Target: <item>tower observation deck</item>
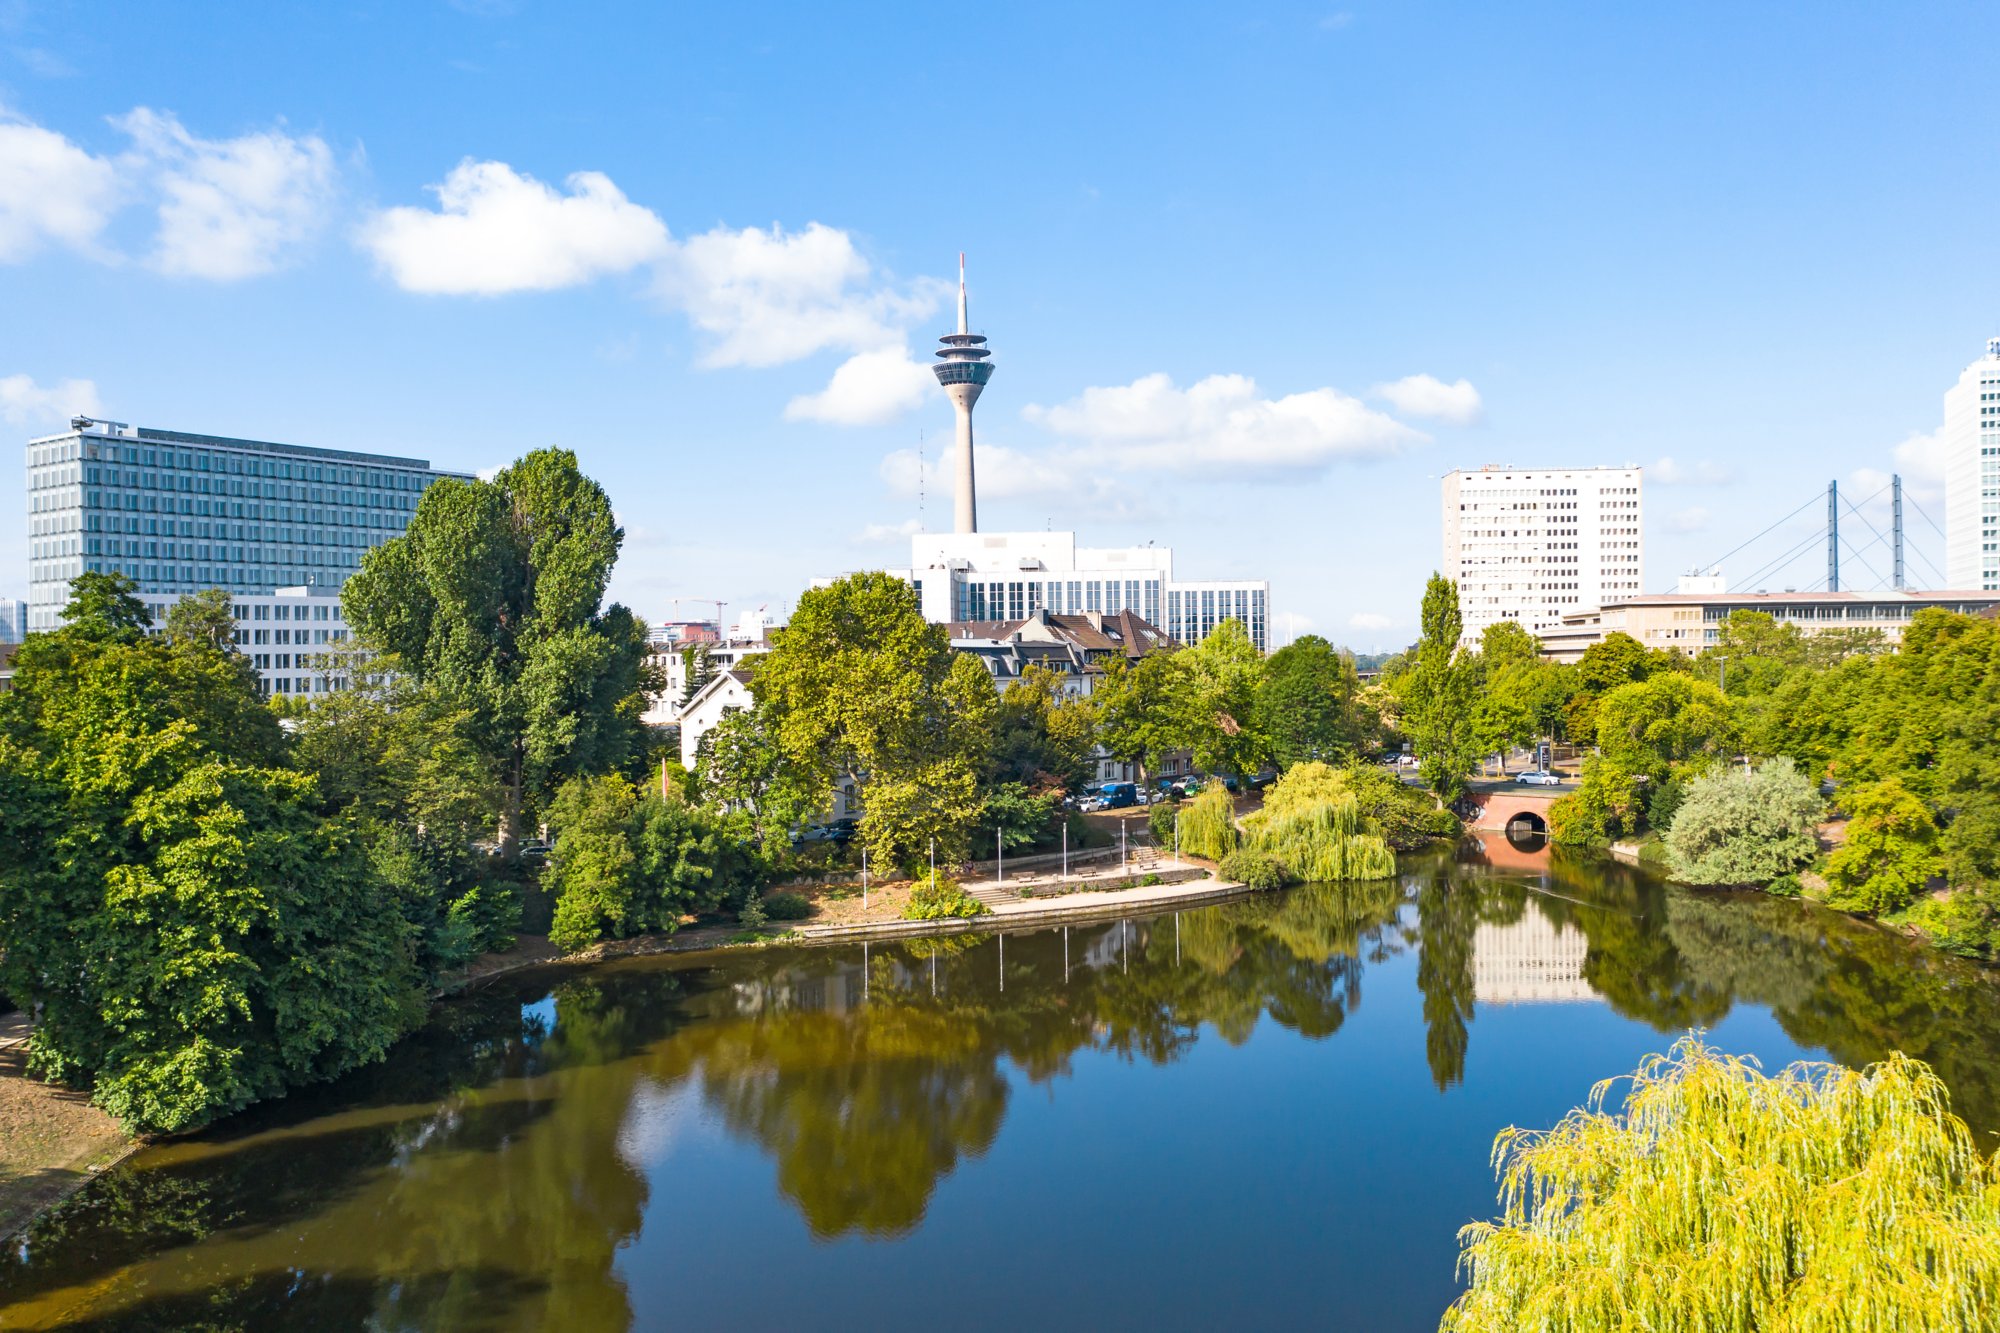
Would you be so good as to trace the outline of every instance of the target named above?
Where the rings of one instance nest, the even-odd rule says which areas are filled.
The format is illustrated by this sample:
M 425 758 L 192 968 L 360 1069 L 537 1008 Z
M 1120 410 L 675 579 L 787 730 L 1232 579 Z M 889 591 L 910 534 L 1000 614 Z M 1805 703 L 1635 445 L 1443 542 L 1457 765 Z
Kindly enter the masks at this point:
M 977 532 L 976 497 L 972 416 L 973 407 L 993 373 L 986 336 L 969 332 L 963 256 L 961 252 L 957 332 L 941 336 L 934 373 L 955 406 L 957 427 L 954 451 L 954 532 L 967 533 Z

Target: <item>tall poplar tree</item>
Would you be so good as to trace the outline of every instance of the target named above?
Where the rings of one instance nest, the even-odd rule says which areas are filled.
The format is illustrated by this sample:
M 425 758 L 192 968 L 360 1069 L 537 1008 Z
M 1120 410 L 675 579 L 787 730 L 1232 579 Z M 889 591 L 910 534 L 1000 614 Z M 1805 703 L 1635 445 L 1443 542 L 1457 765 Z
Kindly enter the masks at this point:
M 1478 754 L 1474 720 L 1475 666 L 1458 646 L 1463 624 L 1456 583 L 1434 573 L 1428 582 L 1422 604 L 1422 636 L 1416 648 L 1416 663 L 1406 685 L 1406 717 L 1420 763 L 1419 774 L 1441 801 L 1451 800 L 1463 789 L 1465 776 L 1473 770 Z

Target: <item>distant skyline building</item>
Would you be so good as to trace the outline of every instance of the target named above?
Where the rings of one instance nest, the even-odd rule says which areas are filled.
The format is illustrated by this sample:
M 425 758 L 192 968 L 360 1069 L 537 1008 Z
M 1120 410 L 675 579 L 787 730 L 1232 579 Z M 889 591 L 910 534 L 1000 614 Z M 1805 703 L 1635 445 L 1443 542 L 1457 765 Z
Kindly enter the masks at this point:
M 1637 596 L 1644 588 L 1642 467 L 1543 469 L 1490 465 L 1474 470 L 1455 470 L 1442 478 L 1443 573 L 1458 584 L 1463 644 L 1475 644 L 1487 626 L 1510 619 L 1537 636 L 1560 624 L 1566 614 Z
M 212 587 L 227 591 L 237 609 L 240 641 L 250 650 L 268 689 L 327 688 L 326 677 L 309 672 L 295 645 L 327 643 L 339 621 L 337 594 L 365 551 L 403 532 L 425 488 L 450 473 L 433 470 L 426 460 L 172 431 L 78 417 L 67 432 L 31 440 L 27 447 L 30 541 L 28 630 L 55 629 L 74 578 L 89 570 L 131 576 L 156 619 L 178 597 Z M 295 601 L 312 620 L 303 639 L 292 618 Z M 282 607 L 287 624 L 281 640 L 274 620 Z
M 1559 625 L 1542 633 L 1543 655 L 1557 662 L 1576 663 L 1587 649 L 1614 633 L 1624 633 L 1649 649 L 1677 649 L 1691 656 L 1716 645 L 1731 614 L 1738 610 L 1766 613 L 1779 623 L 1797 626 L 1806 636 L 1835 630 L 1878 631 L 1889 644 L 1899 643 L 1904 629 L 1919 611 L 1933 607 L 1964 615 L 1992 614 L 2000 605 L 2000 591 L 1883 589 L 1871 592 L 1841 591 L 1726 592 L 1720 578 L 1682 577 L 1677 592 L 1610 597 L 1601 608 L 1584 608 L 1564 616 Z
M 2000 338 L 1988 339 L 1985 355 L 1967 367 L 1944 396 L 1943 442 L 1945 458 L 1945 578 L 1949 590 L 2000 590 Z
M 0 598 L 0 644 L 21 642 L 27 631 L 27 606 L 25 602 L 12 598 Z
M 954 498 L 954 532 L 964 534 L 977 532 L 977 515 L 972 410 L 994 370 L 984 336 L 969 332 L 964 253 L 960 252 L 957 332 L 940 337 L 939 363 L 932 368 L 955 408 L 956 432 L 953 456 Z
M 1130 611 L 1185 645 L 1197 644 L 1225 619 L 1238 619 L 1260 651 L 1270 652 L 1270 584 L 1263 580 L 1177 580 L 1171 548 L 1153 545 L 1122 548 L 1080 548 L 1072 531 L 1034 531 L 1017 533 L 921 533 L 913 536 L 911 566 L 888 571 L 914 584 L 925 619 L 937 623 L 1022 620 L 1043 611 L 1058 615 L 1115 614 Z

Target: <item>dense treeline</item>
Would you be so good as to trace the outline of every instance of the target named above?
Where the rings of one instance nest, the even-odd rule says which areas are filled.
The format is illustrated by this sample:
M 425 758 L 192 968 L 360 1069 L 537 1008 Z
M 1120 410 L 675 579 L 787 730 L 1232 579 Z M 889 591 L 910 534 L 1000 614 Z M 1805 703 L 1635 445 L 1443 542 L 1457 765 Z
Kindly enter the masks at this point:
M 530 883 L 517 858 L 521 829 L 553 810 L 565 783 L 645 768 L 643 633 L 629 611 L 600 603 L 620 539 L 608 501 L 565 451 L 533 453 L 489 482 L 448 480 L 427 491 L 405 535 L 371 551 L 344 596 L 359 644 L 340 666 L 354 686 L 307 706 L 262 700 L 221 591 L 186 598 L 155 628 L 124 577 L 89 573 L 76 580 L 62 629 L 30 637 L 17 654 L 15 690 L 0 696 L 0 795 L 15 853 L 0 863 L 0 989 L 38 1015 L 29 1057 L 37 1071 L 84 1088 L 134 1130 L 179 1131 L 376 1058 L 415 1023 L 436 983 L 484 952 L 510 946 Z
M 1659 850 L 1676 876 L 1693 883 L 1745 885 L 1812 895 L 1836 907 L 1915 925 L 1954 951 L 1990 957 L 2000 945 L 2000 622 L 1929 608 L 1916 613 L 1896 646 L 1876 631 L 1832 630 L 1811 635 L 1760 612 L 1735 611 L 1699 656 L 1647 648 L 1620 632 L 1591 647 L 1574 667 L 1540 661 L 1532 638 L 1511 622 L 1488 628 L 1477 651 L 1461 649 L 1455 587 L 1436 577 L 1426 595 L 1423 640 L 1387 672 L 1432 787 L 1452 797 L 1483 755 L 1543 735 L 1585 747 L 1580 788 L 1551 810 L 1551 834 L 1559 843 L 1586 844 L 1658 836 Z M 1816 831 L 1827 821 L 1840 846 L 1822 854 Z
M 1226 621 L 1197 646 L 1107 662 L 1087 694 L 1075 679 L 1033 666 L 999 691 L 978 658 L 952 652 L 944 627 L 924 622 L 912 587 L 886 574 L 859 574 L 808 592 L 768 652 L 745 663 L 755 707 L 728 717 L 705 737 L 692 787 L 698 798 L 746 817 L 767 845 L 831 808 L 839 791 L 860 807 L 856 839 L 877 868 L 921 869 L 934 853 L 940 865 L 1003 846 L 1011 852 L 1054 845 L 1061 831 L 1060 801 L 1089 785 L 1099 751 L 1138 768 L 1143 782 L 1171 754 L 1186 753 L 1197 770 L 1234 783 L 1302 765 L 1355 767 L 1386 735 L 1379 699 L 1362 690 L 1351 658 L 1311 635 L 1265 658 L 1236 621 Z M 1337 801 L 1353 805 L 1355 825 L 1340 837 L 1389 837 L 1389 846 L 1417 846 L 1441 831 L 1430 805 L 1380 771 L 1355 774 Z M 1203 800 L 1220 803 L 1222 832 L 1183 839 L 1184 849 L 1220 858 L 1238 845 L 1226 795 L 1217 787 Z M 1309 822 L 1349 817 L 1316 809 Z M 1173 814 L 1158 829 L 1170 838 Z

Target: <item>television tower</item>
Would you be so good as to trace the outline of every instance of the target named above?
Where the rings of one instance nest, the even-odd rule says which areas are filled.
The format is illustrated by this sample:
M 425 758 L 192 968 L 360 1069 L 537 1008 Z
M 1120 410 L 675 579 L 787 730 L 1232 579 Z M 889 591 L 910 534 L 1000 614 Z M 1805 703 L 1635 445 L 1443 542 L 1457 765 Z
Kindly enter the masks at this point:
M 942 336 L 934 372 L 956 409 L 956 442 L 953 455 L 955 477 L 954 494 L 954 532 L 963 533 L 977 532 L 972 409 L 993 372 L 986 336 L 969 332 L 963 256 L 961 251 L 957 332 Z

